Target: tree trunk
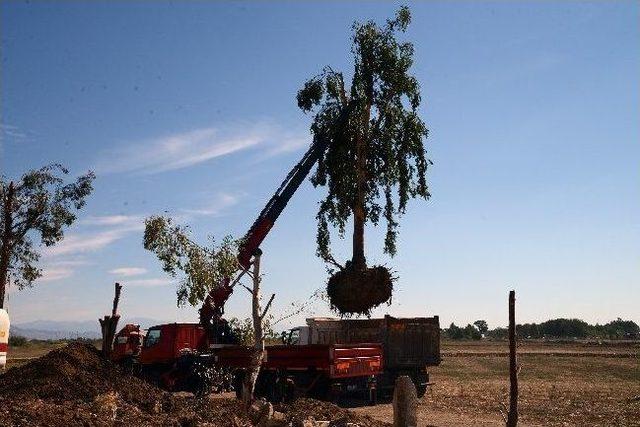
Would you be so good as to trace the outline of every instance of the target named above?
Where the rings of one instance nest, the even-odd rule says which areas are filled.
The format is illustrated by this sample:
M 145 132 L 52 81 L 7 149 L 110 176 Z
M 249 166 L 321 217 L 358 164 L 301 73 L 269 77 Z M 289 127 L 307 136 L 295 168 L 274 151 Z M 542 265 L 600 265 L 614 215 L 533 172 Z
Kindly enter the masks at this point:
M 509 339 L 510 361 L 509 365 L 510 373 L 510 396 L 509 409 L 507 421 L 507 427 L 514 427 L 517 425 L 518 417 L 518 383 L 516 339 L 515 312 L 515 291 L 510 291 L 509 296 Z
M 120 317 L 117 313 L 117 309 L 119 302 L 122 285 L 115 283 L 115 294 L 113 303 L 111 316 L 105 315 L 103 319 L 99 319 L 102 335 L 102 356 L 108 359 L 112 350 L 113 344 L 118 322 Z
M 260 255 L 259 253 L 254 256 L 253 267 L 252 311 L 252 315 L 254 332 L 254 349 L 250 362 L 243 380 L 242 398 L 244 405 L 248 408 L 251 404 L 253 400 L 255 385 L 260 371 L 261 365 L 264 355 L 264 341 L 262 321 L 264 316 L 261 314 L 260 299 Z
M 357 270 L 364 270 L 366 267 L 366 259 L 364 251 L 364 235 L 366 218 L 365 217 L 365 212 L 366 182 L 367 178 L 366 167 L 367 153 L 366 146 L 368 138 L 368 128 L 371 105 L 369 103 L 364 112 L 362 122 L 362 132 L 356 136 L 356 199 L 353 207 L 354 221 L 353 246 L 352 267 Z
M 4 203 L 4 228 L 2 238 L 0 253 L 0 309 L 4 308 L 4 303 L 8 278 L 8 272 L 12 249 L 11 244 L 12 237 L 13 205 L 14 194 L 15 190 L 13 182 L 10 182 L 8 188 L 5 198 L 2 202 Z

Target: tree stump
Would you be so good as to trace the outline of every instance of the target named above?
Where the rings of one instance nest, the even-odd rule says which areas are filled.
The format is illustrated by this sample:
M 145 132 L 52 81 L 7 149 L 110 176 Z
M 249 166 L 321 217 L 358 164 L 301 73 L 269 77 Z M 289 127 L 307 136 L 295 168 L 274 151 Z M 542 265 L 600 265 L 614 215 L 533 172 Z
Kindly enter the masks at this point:
M 411 379 L 407 376 L 399 376 L 396 380 L 393 398 L 393 412 L 394 418 L 393 427 L 417 427 L 417 394 L 415 386 Z
M 115 294 L 113 303 L 111 316 L 106 315 L 101 319 L 99 321 L 101 327 L 102 339 L 102 356 L 108 359 L 112 350 L 114 338 L 116 333 L 117 325 L 120 317 L 117 311 L 122 285 L 115 283 Z

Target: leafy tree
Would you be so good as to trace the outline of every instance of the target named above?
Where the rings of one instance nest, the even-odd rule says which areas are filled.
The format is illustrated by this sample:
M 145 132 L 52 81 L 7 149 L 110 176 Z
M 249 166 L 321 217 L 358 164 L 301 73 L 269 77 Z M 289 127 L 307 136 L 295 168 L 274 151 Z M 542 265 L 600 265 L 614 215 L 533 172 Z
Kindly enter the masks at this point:
M 598 324 L 591 325 L 584 321 L 579 319 L 551 319 L 539 324 L 535 323 L 520 324 L 516 325 L 517 334 L 521 337 L 534 339 L 547 338 L 590 338 L 631 339 L 640 337 L 640 327 L 635 322 L 619 318 L 603 325 Z M 506 328 L 496 328 L 487 332 L 487 335 L 492 338 L 501 339 L 506 338 Z
M 508 329 L 503 327 L 497 327 L 493 329 L 492 329 L 487 332 L 487 336 L 488 336 L 493 339 L 495 339 L 504 340 L 508 338 Z
M 240 344 L 248 346 L 255 343 L 254 335 L 253 319 L 247 317 L 241 320 L 233 316 L 228 322 L 230 327 L 238 339 Z M 273 329 L 271 324 L 272 316 L 263 320 L 263 329 L 264 339 L 269 342 L 276 342 L 280 336 Z
M 487 333 L 488 329 L 488 325 L 486 321 L 484 320 L 476 320 L 473 324 L 478 330 L 480 333 L 480 334 L 484 335 Z
M 478 340 L 482 337 L 479 331 L 474 325 L 468 324 L 463 328 L 457 326 L 452 322 L 448 329 L 444 329 L 444 335 L 449 338 L 454 340 L 469 339 Z
M 177 290 L 178 306 L 187 302 L 194 306 L 204 301 L 209 292 L 233 278 L 239 269 L 237 255 L 240 242 L 227 235 L 218 246 L 211 236 L 209 246 L 201 246 L 190 239 L 188 228 L 174 223 L 170 217 L 152 216 L 145 221 L 144 248 L 155 253 L 162 263 L 164 271 L 175 277 L 179 271 L 183 273 Z M 253 351 L 245 371 L 242 394 L 244 403 L 249 405 L 254 391 L 257 378 L 265 352 L 265 339 L 272 338 L 273 334 L 268 321 L 265 317 L 273 299 L 273 294 L 263 311 L 260 305 L 260 293 L 259 254 L 252 260 L 253 271 L 247 273 L 253 280 L 253 289 L 243 286 L 252 294 L 252 323 L 235 321 L 231 326 L 246 344 L 253 342 Z
M 53 164 L 25 173 L 17 182 L 0 179 L 0 308 L 3 307 L 7 284 L 11 281 L 20 289 L 32 286 L 34 281 L 42 275 L 42 271 L 37 265 L 40 255 L 36 247 L 38 243 L 47 246 L 52 246 L 64 238 L 64 229 L 72 224 L 76 219 L 76 211 L 81 209 L 85 204 L 85 199 L 93 190 L 92 184 L 95 176 L 91 171 L 70 183 L 65 183 L 64 176 L 70 172 L 60 164 Z
M 464 337 L 468 339 L 479 340 L 482 338 L 481 334 L 477 328 L 473 325 L 469 324 L 464 328 Z
M 179 307 L 187 303 L 196 306 L 203 302 L 209 291 L 220 285 L 224 280 L 233 276 L 238 269 L 236 257 L 239 243 L 230 236 L 226 236 L 218 246 L 212 236 L 208 246 L 201 246 L 190 239 L 188 227 L 175 224 L 171 218 L 159 216 L 152 216 L 145 220 L 144 248 L 155 253 L 162 264 L 163 270 L 175 278 L 179 272 L 184 273 L 177 288 L 177 302 Z
M 305 112 L 315 111 L 311 127 L 314 138 L 328 141 L 328 148 L 318 162 L 317 168 L 311 179 L 313 186 L 327 187 L 328 191 L 318 210 L 317 253 L 322 259 L 340 267 L 331 254 L 329 224 L 337 228 L 340 236 L 344 237 L 347 221 L 352 215 L 354 220 L 352 260 L 348 264 L 355 270 L 364 270 L 366 266 L 364 247 L 364 230 L 366 221 L 377 225 L 383 215 L 387 227 L 384 249 L 391 256 L 395 255 L 399 216 L 404 213 L 409 199 L 419 197 L 430 198 L 425 175 L 430 161 L 426 159 L 423 143 L 429 130 L 418 114 L 421 99 L 419 83 L 409 71 L 413 63 L 413 44 L 397 41 L 397 35 L 406 31 L 411 19 L 409 9 L 401 6 L 394 17 L 381 27 L 372 21 L 353 24 L 352 48 L 354 68 L 350 86 L 345 82 L 343 74 L 328 67 L 320 74 L 307 81 L 297 95 L 298 106 Z M 346 125 L 339 118 L 347 114 Z
M 462 339 L 465 337 L 464 330 L 461 328 L 457 326 L 452 322 L 449 327 L 444 331 L 446 336 L 451 339 L 458 340 L 458 339 Z

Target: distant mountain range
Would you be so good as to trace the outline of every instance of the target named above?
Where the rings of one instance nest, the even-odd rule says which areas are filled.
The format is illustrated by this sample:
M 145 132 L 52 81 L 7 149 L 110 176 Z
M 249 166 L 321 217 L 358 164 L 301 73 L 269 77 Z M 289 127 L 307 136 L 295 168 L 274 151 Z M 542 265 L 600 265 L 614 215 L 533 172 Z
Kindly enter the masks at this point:
M 89 320 L 83 321 L 63 321 L 38 320 L 34 321 L 11 325 L 10 334 L 16 336 L 22 336 L 31 339 L 64 339 L 87 338 L 93 339 L 100 338 L 101 334 L 99 324 L 97 320 L 93 321 Z M 139 324 L 143 328 L 147 328 L 153 325 L 169 322 L 161 320 L 139 317 L 120 319 L 119 326 L 122 326 L 128 323 Z

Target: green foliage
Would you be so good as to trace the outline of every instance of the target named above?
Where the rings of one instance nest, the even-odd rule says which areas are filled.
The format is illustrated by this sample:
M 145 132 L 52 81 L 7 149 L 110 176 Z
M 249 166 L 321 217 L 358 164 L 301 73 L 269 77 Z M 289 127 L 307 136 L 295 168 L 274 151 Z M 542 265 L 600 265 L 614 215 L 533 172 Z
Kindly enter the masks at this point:
M 481 340 L 482 336 L 479 330 L 473 325 L 469 324 L 463 328 L 456 326 L 453 322 L 449 327 L 443 331 L 444 336 L 450 339 L 457 340 L 465 339 L 474 340 Z
M 478 330 L 482 335 L 486 334 L 488 330 L 488 325 L 486 321 L 484 320 L 476 320 L 473 324 Z
M 145 220 L 144 248 L 155 253 L 162 264 L 164 271 L 175 278 L 181 271 L 182 275 L 177 290 L 177 302 L 180 307 L 187 302 L 193 306 L 200 304 L 205 298 L 209 291 L 220 285 L 227 278 L 232 277 L 238 268 L 236 257 L 239 243 L 230 236 L 226 236 L 218 246 L 211 236 L 209 246 L 201 246 L 190 239 L 188 227 L 175 224 L 171 218 L 159 216 L 151 216 Z
M 27 345 L 28 341 L 25 337 L 17 335 L 10 335 L 9 338 L 8 343 L 9 347 L 22 347 L 26 345 Z
M 630 320 L 625 321 L 619 318 L 603 325 L 591 325 L 584 321 L 579 319 L 568 319 L 561 318 L 557 319 L 553 319 L 540 323 L 529 323 L 516 325 L 516 332 L 519 338 L 526 339 L 558 338 L 569 339 L 599 338 L 600 339 L 636 339 L 640 338 L 640 327 L 634 322 Z M 507 328 L 496 328 L 487 332 L 489 337 L 497 339 L 505 339 L 507 336 Z
M 350 87 L 346 84 L 343 74 L 326 67 L 321 74 L 307 81 L 297 95 L 298 106 L 305 112 L 315 111 L 311 128 L 315 140 L 328 140 L 328 149 L 320 159 L 311 180 L 314 186 L 327 187 L 328 193 L 318 210 L 317 253 L 324 260 L 331 261 L 329 224 L 336 227 L 342 239 L 347 221 L 357 208 L 364 211 L 364 220 L 377 225 L 383 216 L 387 226 L 384 251 L 395 256 L 398 227 L 398 216 L 404 213 L 409 199 L 419 197 L 430 198 L 426 180 L 427 166 L 432 163 L 426 159 L 423 141 L 429 132 L 418 114 L 421 99 L 419 83 L 409 71 L 413 63 L 413 44 L 398 41 L 397 36 L 406 30 L 411 18 L 408 8 L 402 6 L 394 18 L 381 27 L 372 21 L 353 24 L 352 46 L 354 69 Z M 346 123 L 338 120 L 343 112 L 348 112 Z
M 4 296 L 5 281 L 9 280 L 20 289 L 32 286 L 33 282 L 43 273 L 37 265 L 40 255 L 37 249 L 38 245 L 52 246 L 64 238 L 64 228 L 71 226 L 76 219 L 76 212 L 84 206 L 86 198 L 93 190 L 92 186 L 95 176 L 93 172 L 80 176 L 73 182 L 65 183 L 64 176 L 70 172 L 60 164 L 53 164 L 26 173 L 16 182 L 7 182 L 4 178 L 0 179 L 0 236 L 2 244 L 2 265 L 0 265 L 0 275 L 2 279 L 0 285 L 0 296 Z
M 228 320 L 229 326 L 238 338 L 241 345 L 248 345 L 246 346 L 254 345 L 254 328 L 252 319 L 246 318 L 241 320 L 235 317 Z M 268 315 L 263 322 L 263 334 L 266 342 L 276 342 L 280 337 L 273 329 L 271 324 L 272 322 L 272 316 Z

